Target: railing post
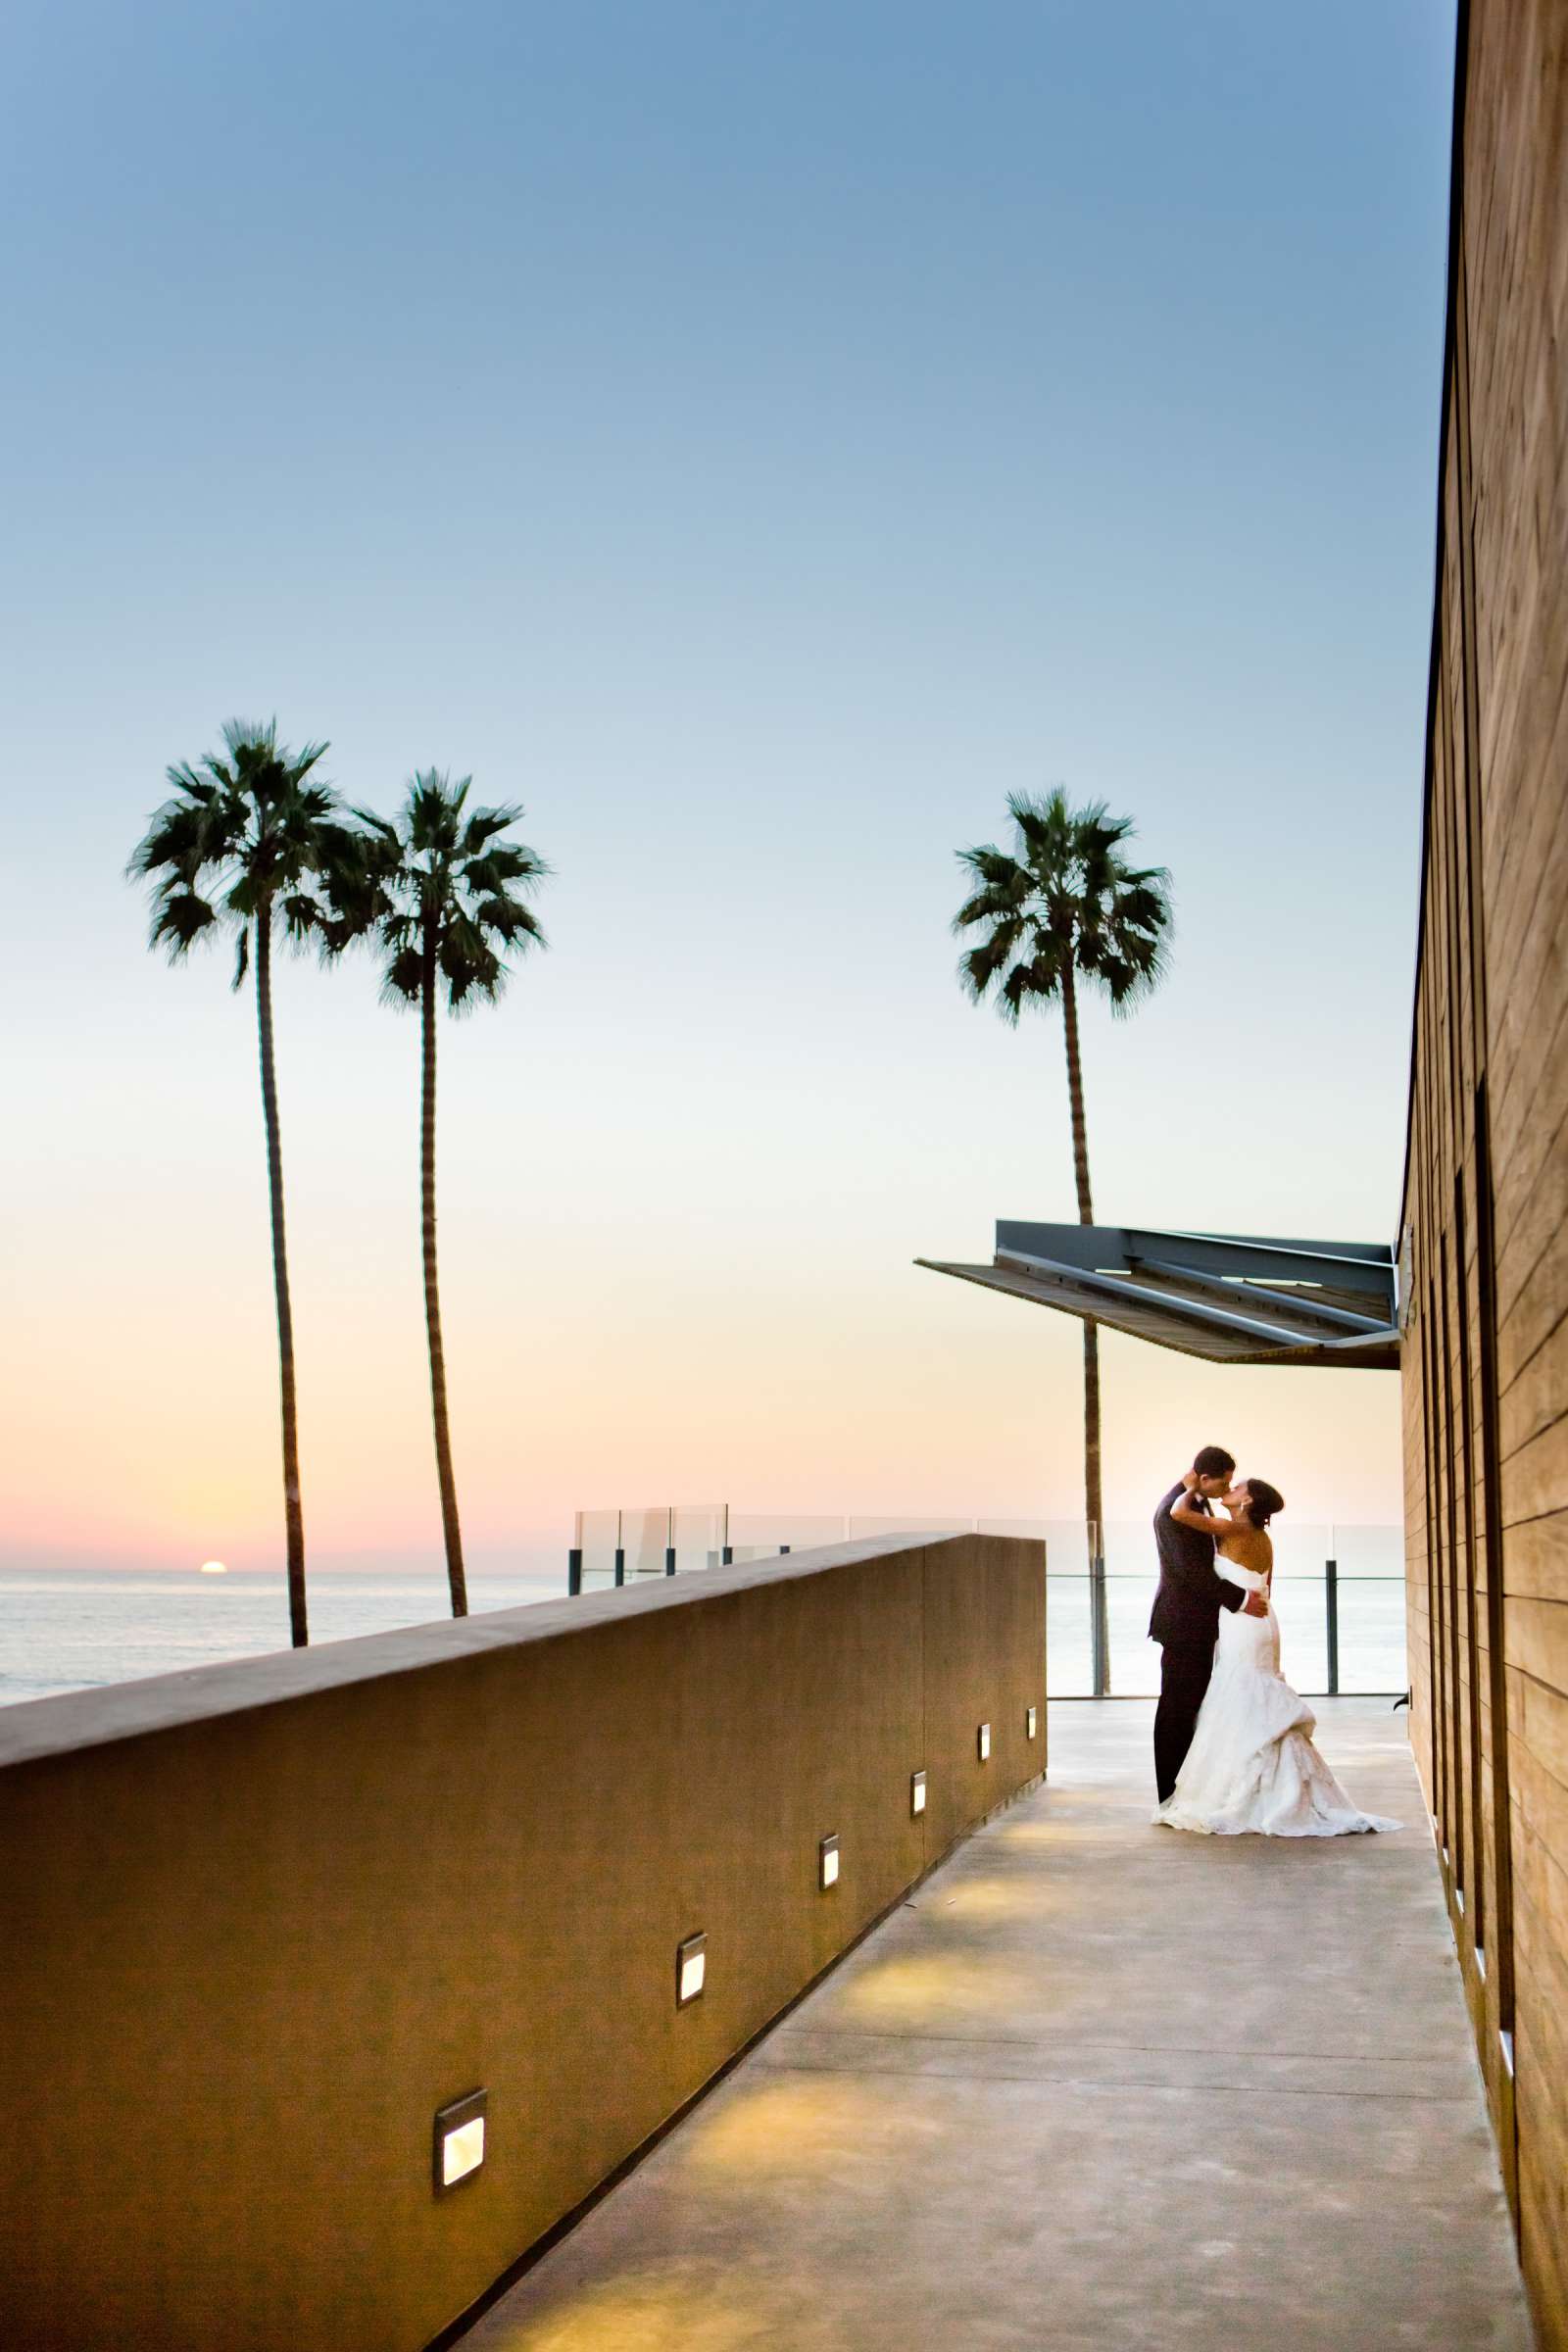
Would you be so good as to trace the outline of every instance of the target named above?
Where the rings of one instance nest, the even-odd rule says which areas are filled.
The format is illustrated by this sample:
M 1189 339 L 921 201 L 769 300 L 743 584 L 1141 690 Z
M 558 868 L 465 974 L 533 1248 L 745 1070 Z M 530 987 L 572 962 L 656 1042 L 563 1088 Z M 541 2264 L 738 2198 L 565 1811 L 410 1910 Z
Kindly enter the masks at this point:
M 788 1556 L 792 1547 L 787 1544 L 781 1544 L 780 1548 L 780 1556 Z
M 1101 1528 L 1092 1524 L 1089 1529 L 1092 1669 L 1093 1693 L 1097 1699 L 1109 1695 L 1108 1610 L 1105 1564 Z
M 1337 1559 L 1330 1558 L 1325 1563 L 1327 1657 L 1327 1689 L 1330 1695 L 1339 1694 L 1339 1627 Z
M 666 1543 L 664 1558 L 664 1573 L 666 1577 L 673 1577 L 676 1572 L 676 1548 L 674 1541 L 674 1508 L 670 1505 L 666 1519 Z
M 571 1546 L 568 1551 L 568 1595 L 580 1594 L 582 1588 L 582 1574 L 583 1552 L 581 1546 Z
M 623 1510 L 617 1509 L 616 1516 L 615 1545 L 613 1556 L 613 1582 L 616 1587 L 623 1587 L 625 1580 L 624 1517 Z

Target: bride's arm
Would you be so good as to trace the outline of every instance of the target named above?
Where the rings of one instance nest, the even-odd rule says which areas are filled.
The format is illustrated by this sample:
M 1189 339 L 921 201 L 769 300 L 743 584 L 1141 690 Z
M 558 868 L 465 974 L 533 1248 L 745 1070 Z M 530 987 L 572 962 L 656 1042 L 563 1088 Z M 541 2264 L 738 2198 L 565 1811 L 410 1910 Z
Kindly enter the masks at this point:
M 1189 1500 L 1172 1501 L 1168 1515 L 1178 1524 L 1218 1541 L 1222 1532 L 1222 1523 L 1216 1521 L 1212 1515 L 1195 1508 Z
M 1227 1597 L 1222 1604 L 1228 1609 L 1239 1609 L 1249 1615 L 1265 1615 L 1267 1607 L 1266 1599 L 1257 1598 L 1258 1588 L 1246 1586 L 1242 1581 L 1250 1572 L 1243 1570 L 1234 1578 L 1227 1576 L 1221 1562 L 1226 1558 L 1222 1546 L 1227 1536 L 1235 1532 L 1234 1523 L 1217 1521 L 1212 1515 L 1194 1508 L 1189 1497 L 1173 1498 L 1168 1506 L 1168 1515 L 1176 1523 L 1210 1538 L 1215 1544 L 1214 1567 L 1222 1581 L 1230 1585 L 1233 1592 L 1240 1591 L 1243 1596 L 1240 1602 Z

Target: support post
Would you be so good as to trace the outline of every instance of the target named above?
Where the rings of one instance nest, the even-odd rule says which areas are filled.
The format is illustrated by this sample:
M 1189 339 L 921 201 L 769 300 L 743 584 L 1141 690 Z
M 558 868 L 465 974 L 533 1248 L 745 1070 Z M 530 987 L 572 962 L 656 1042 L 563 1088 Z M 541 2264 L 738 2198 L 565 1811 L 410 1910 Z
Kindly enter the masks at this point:
M 581 1546 L 571 1546 L 568 1551 L 568 1595 L 580 1594 L 582 1588 L 582 1572 L 583 1554 Z
M 1110 1687 L 1108 1641 L 1108 1606 L 1105 1560 L 1097 1544 L 1090 1561 L 1090 1589 L 1093 1683 L 1094 1697 L 1102 1698 L 1108 1695 Z
M 625 1551 L 623 1546 L 617 1545 L 614 1551 L 613 1582 L 616 1587 L 623 1587 L 625 1580 Z
M 1338 1587 L 1337 1559 L 1329 1558 L 1325 1563 L 1327 1660 L 1327 1690 L 1330 1695 L 1338 1695 L 1340 1687 Z

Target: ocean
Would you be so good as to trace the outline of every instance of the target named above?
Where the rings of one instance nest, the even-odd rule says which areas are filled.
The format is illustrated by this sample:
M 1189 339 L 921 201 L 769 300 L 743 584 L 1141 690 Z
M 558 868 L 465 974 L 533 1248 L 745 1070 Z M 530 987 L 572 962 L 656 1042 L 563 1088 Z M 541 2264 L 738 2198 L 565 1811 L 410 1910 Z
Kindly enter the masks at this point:
M 220 1577 L 191 1572 L 0 1571 L 0 1705 L 275 1651 L 290 1646 L 285 1580 L 275 1572 L 231 1570 Z M 445 1574 L 322 1571 L 309 1576 L 308 1600 L 313 1645 L 446 1618 L 450 1613 Z M 558 1575 L 479 1576 L 468 1580 L 472 1614 L 565 1596 L 564 1563 Z

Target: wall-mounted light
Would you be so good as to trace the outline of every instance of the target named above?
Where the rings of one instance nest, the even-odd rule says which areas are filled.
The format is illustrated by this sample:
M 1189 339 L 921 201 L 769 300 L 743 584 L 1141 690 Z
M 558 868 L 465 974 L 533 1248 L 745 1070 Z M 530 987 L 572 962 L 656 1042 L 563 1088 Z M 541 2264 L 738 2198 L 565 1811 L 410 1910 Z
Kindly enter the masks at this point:
M 432 2157 L 434 2194 L 442 2195 L 478 2171 L 484 2162 L 487 2093 L 482 2087 L 437 2110 L 434 2119 Z
M 1026 1737 L 1030 1741 L 1036 1738 L 1038 1729 L 1038 1708 L 1034 1705 L 1029 1705 L 1026 1709 Z
M 979 1762 L 984 1763 L 989 1760 L 991 1752 L 991 1727 L 989 1722 L 981 1722 L 977 1732 L 977 1750 Z
M 840 1840 L 837 1833 L 822 1838 L 819 1846 L 819 1886 L 822 1890 L 827 1890 L 838 1883 L 840 1872 Z
M 706 1976 L 706 1934 L 698 1934 L 682 1941 L 677 1948 L 677 1973 L 676 1978 L 677 2007 L 685 2006 L 700 1996 L 704 1990 Z
M 911 1815 L 917 1817 L 923 1814 L 926 1808 L 926 1772 L 922 1769 L 914 1772 L 911 1777 L 910 1789 L 910 1803 Z

